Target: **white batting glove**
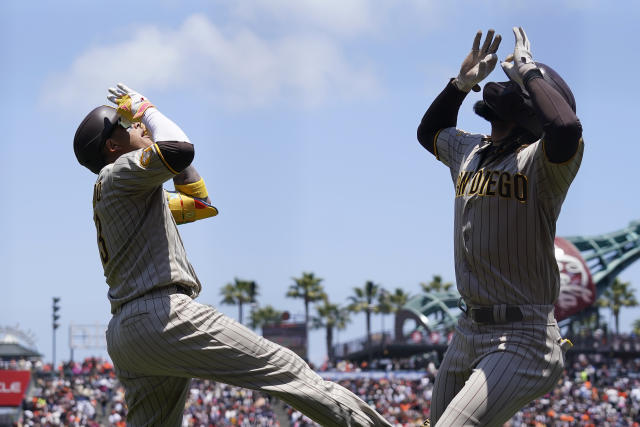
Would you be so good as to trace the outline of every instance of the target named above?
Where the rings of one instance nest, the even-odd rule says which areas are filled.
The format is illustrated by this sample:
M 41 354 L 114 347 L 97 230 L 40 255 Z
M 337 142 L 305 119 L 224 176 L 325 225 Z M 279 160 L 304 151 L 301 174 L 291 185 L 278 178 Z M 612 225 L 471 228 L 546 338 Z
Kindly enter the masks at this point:
M 463 61 L 459 74 L 452 82 L 459 90 L 466 92 L 473 90 L 477 92 L 481 90 L 478 83 L 488 76 L 494 68 L 497 62 L 497 57 L 496 53 L 501 41 L 501 35 L 494 36 L 494 29 L 489 29 L 481 49 L 480 42 L 482 35 L 482 31 L 478 31 L 474 39 L 471 51 Z
M 513 31 L 515 36 L 515 43 L 514 52 L 507 57 L 505 61 L 501 62 L 501 66 L 511 81 L 515 82 L 520 86 L 522 90 L 526 92 L 523 82 L 523 76 L 529 71 L 538 68 L 533 60 L 530 48 L 530 42 L 525 32 L 522 27 L 513 27 Z
M 117 105 L 117 112 L 126 120 L 130 122 L 139 122 L 147 109 L 155 107 L 149 100 L 139 93 L 131 89 L 122 83 L 118 83 L 116 88 L 112 87 L 108 89 L 110 95 L 107 96 L 107 99 Z

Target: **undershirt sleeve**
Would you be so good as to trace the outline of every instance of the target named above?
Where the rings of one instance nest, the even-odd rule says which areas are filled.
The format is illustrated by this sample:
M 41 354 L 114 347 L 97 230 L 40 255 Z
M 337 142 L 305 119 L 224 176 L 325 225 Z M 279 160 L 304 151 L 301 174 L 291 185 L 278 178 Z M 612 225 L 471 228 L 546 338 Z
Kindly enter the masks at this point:
M 174 141 L 161 141 L 156 143 L 161 152 L 164 159 L 171 169 L 179 173 L 189 166 L 193 160 L 194 156 L 194 148 L 192 144 L 188 142 Z
M 540 71 L 536 69 L 527 73 L 523 79 L 525 86 L 531 97 L 533 106 L 542 123 L 544 131 L 544 150 L 549 161 L 553 163 L 564 163 L 573 157 L 577 151 L 582 134 L 582 125 L 570 106 L 561 94 L 546 81 L 542 77 Z
M 418 128 L 417 133 L 417 138 L 421 145 L 431 153 L 435 154 L 434 143 L 435 145 L 435 138 L 439 131 L 446 128 L 451 128 L 457 126 L 457 118 L 460 106 L 468 93 L 458 90 L 452 83 L 453 78 L 432 103 L 424 115 Z

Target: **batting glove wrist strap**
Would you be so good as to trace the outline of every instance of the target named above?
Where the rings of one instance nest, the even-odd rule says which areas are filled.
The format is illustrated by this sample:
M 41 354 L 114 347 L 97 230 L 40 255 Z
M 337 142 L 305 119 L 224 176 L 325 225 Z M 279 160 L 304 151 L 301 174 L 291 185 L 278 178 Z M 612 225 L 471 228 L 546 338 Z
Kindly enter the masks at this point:
M 523 84 L 526 86 L 532 80 L 536 78 L 544 78 L 540 69 L 536 67 L 535 67 L 526 72 L 523 76 Z

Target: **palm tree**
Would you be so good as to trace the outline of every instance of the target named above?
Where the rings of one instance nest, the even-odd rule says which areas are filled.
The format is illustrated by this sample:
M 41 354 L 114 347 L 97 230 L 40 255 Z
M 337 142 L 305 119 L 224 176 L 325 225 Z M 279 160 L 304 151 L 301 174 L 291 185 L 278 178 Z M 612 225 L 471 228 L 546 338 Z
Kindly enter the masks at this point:
M 396 288 L 392 294 L 389 294 L 389 301 L 392 306 L 391 312 L 394 313 L 400 310 L 407 302 L 411 296 L 407 293 L 401 288 Z
M 377 305 L 374 311 L 381 315 L 381 326 L 383 337 L 385 332 L 384 321 L 385 316 L 393 312 L 393 305 L 391 302 L 391 295 L 386 289 L 382 288 L 378 291 L 377 301 Z
M 633 331 L 636 335 L 640 335 L 640 319 L 636 319 L 633 324 Z
M 316 305 L 317 316 L 312 317 L 312 327 L 315 329 L 325 328 L 325 332 L 328 360 L 334 361 L 333 340 L 333 335 L 334 329 L 341 330 L 345 329 L 347 324 L 350 320 L 349 313 L 347 309 L 336 304 L 330 303 L 328 299 L 324 299 L 322 305 Z
M 304 300 L 305 314 L 305 325 L 309 326 L 309 305 L 310 303 L 322 300 L 326 298 L 326 294 L 321 284 L 323 279 L 315 277 L 313 273 L 309 273 L 303 272 L 302 277 L 298 278 L 292 278 L 296 284 L 290 285 L 285 297 L 296 298 L 300 298 Z
M 384 329 L 384 316 L 399 311 L 407 302 L 410 297 L 411 296 L 401 288 L 396 288 L 393 293 L 388 292 L 386 289 L 382 288 L 379 293 L 378 300 L 377 312 L 381 313 L 382 317 L 382 325 L 383 339 L 387 338 L 386 337 Z
M 369 367 L 371 366 L 372 358 L 371 335 L 371 313 L 377 311 L 377 306 L 372 303 L 377 298 L 380 291 L 380 286 L 375 284 L 371 281 L 367 281 L 362 289 L 357 287 L 353 289 L 355 294 L 349 297 L 351 302 L 348 306 L 348 310 L 355 313 L 361 312 L 365 312 L 366 317 L 367 347 L 369 355 Z
M 239 310 L 238 319 L 240 323 L 243 323 L 243 304 L 248 303 L 255 303 L 255 298 L 258 294 L 258 286 L 255 281 L 250 281 L 234 278 L 234 282 L 226 284 L 222 289 L 220 293 L 223 297 L 221 304 L 233 305 L 238 304 Z
M 441 291 L 447 291 L 453 286 L 452 282 L 443 283 L 441 275 L 434 275 L 432 281 L 428 283 L 419 283 L 423 291 L 427 293 L 434 291 L 438 292 Z
M 251 313 L 251 327 L 255 329 L 264 325 L 269 324 L 276 324 L 281 322 L 283 312 L 275 309 L 272 305 L 268 305 L 257 309 Z
M 620 309 L 623 307 L 634 307 L 638 306 L 638 302 L 635 297 L 635 289 L 632 290 L 630 282 L 622 282 L 616 277 L 612 284 L 606 288 L 597 302 L 598 306 L 607 308 L 611 310 L 615 319 L 616 334 L 619 334 L 619 319 Z

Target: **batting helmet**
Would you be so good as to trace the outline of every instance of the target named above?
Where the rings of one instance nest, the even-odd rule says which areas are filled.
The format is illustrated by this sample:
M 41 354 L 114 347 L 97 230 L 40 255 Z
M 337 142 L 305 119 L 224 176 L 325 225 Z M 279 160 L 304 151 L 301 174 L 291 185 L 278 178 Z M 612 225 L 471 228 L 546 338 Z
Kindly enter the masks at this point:
M 78 162 L 96 174 L 106 165 L 105 161 L 103 157 L 102 150 L 106 142 L 120 118 L 115 108 L 107 106 L 101 106 L 94 109 L 86 116 L 77 129 L 74 139 L 74 151 Z
M 505 121 L 513 121 L 539 139 L 543 133 L 542 124 L 535 112 L 529 93 L 521 88 L 517 83 L 509 81 L 507 82 L 491 82 L 486 84 L 483 91 L 483 100 L 486 105 L 496 116 Z M 569 87 L 559 74 L 546 64 L 535 62 L 542 75 L 544 80 L 550 84 L 567 102 L 574 112 L 576 111 L 576 105 L 574 97 Z

